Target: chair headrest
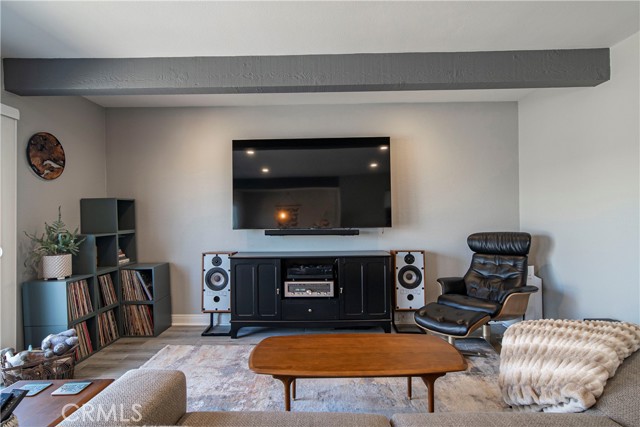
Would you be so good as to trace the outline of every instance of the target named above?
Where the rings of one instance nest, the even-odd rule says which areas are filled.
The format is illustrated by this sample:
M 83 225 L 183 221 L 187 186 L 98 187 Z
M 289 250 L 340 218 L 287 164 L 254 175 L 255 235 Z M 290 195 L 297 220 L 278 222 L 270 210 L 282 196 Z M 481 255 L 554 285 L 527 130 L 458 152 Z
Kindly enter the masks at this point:
M 467 242 L 470 249 L 477 253 L 503 255 L 513 255 L 524 256 L 528 254 L 530 249 L 531 237 L 530 233 L 518 232 L 481 232 L 472 234 L 468 237 Z

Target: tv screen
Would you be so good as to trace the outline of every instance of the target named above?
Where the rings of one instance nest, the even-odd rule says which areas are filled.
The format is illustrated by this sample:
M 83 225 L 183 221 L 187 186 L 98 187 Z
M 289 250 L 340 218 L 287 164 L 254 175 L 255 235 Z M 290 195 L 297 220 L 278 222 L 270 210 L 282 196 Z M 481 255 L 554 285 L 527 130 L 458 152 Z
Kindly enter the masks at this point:
M 391 227 L 390 137 L 364 137 L 358 138 L 290 139 L 233 140 L 233 229 L 314 229 Z

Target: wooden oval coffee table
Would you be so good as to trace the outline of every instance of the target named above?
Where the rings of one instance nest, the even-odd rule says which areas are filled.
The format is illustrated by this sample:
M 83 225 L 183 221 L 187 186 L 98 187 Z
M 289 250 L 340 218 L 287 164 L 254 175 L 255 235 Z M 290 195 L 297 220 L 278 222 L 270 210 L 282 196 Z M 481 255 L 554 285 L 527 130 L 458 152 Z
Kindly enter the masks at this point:
M 466 361 L 456 348 L 440 338 L 426 335 L 384 334 L 310 334 L 306 335 L 280 336 L 266 338 L 253 349 L 249 359 L 249 368 L 259 374 L 271 375 L 283 383 L 285 410 L 290 412 L 290 392 L 292 387 L 295 400 L 295 378 L 338 378 L 361 377 L 408 377 L 408 397 L 411 398 L 411 377 L 421 377 L 428 389 L 428 411 L 433 413 L 434 403 L 434 381 L 449 372 L 466 370 Z

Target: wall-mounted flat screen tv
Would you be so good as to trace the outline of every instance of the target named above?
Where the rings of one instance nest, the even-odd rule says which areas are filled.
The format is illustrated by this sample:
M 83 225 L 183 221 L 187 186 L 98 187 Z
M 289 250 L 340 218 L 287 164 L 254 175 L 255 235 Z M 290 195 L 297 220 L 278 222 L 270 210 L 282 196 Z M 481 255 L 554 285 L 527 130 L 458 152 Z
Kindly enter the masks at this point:
M 342 229 L 391 227 L 390 137 L 359 137 L 352 138 L 279 139 L 243 140 L 233 140 L 233 229 Z

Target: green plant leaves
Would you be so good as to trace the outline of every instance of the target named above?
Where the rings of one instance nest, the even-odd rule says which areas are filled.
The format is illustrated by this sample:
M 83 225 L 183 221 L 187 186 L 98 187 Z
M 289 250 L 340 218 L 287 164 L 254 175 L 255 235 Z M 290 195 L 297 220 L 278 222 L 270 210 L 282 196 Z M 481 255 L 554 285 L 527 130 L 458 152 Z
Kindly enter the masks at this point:
M 30 256 L 25 263 L 39 261 L 42 256 L 69 254 L 77 255 L 79 250 L 80 245 L 85 239 L 78 236 L 78 227 L 72 232 L 67 229 L 65 224 L 61 218 L 61 206 L 58 207 L 58 219 L 49 225 L 46 221 L 44 226 L 45 230 L 43 234 L 39 236 L 35 233 L 31 235 L 24 231 L 25 235 L 34 243 L 34 247 Z

